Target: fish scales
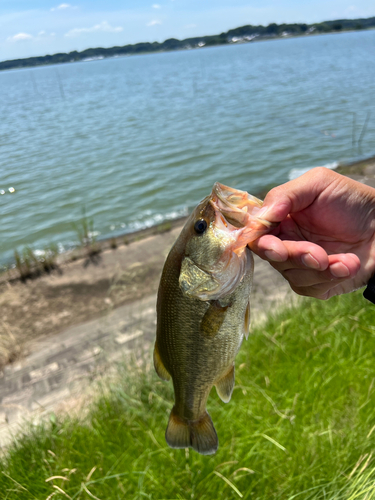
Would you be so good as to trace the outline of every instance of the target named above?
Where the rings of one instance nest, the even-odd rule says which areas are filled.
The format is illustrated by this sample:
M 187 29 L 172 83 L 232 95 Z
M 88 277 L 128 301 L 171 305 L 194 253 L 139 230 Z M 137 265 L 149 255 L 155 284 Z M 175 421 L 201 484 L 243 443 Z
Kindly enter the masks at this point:
M 172 378 L 176 403 L 172 409 L 166 432 L 167 443 L 174 448 L 192 447 L 201 454 L 212 454 L 218 449 L 218 438 L 211 419 L 206 410 L 207 399 L 214 384 L 222 401 L 229 402 L 234 386 L 234 359 L 249 328 L 249 301 L 253 272 L 253 257 L 246 245 L 253 238 L 268 231 L 271 226 L 265 221 L 257 220 L 249 208 L 256 212 L 261 206 L 262 202 L 244 192 L 232 189 L 216 183 L 210 196 L 204 199 L 193 212 L 168 256 L 164 266 L 159 288 L 157 306 L 157 335 L 154 353 L 154 363 L 158 375 L 165 380 Z
M 157 336 L 163 335 L 164 341 L 159 343 L 159 352 L 165 367 L 172 377 L 176 396 L 176 408 L 184 407 L 184 410 L 179 413 L 190 419 L 197 419 L 204 412 L 208 394 L 215 382 L 234 360 L 243 338 L 243 330 L 242 325 L 238 325 L 237 317 L 244 315 L 247 305 L 250 292 L 252 273 L 250 269 L 237 290 L 229 296 L 231 303 L 230 310 L 226 316 L 220 329 L 212 339 L 200 333 L 200 324 L 202 318 L 211 304 L 184 296 L 178 284 L 177 275 L 173 281 L 167 275 L 166 296 L 158 302 L 158 315 L 169 318 L 163 323 L 159 323 L 162 332 L 158 331 Z M 187 336 L 183 338 L 177 334 L 183 329 Z M 195 370 L 187 369 L 193 360 Z M 240 300 L 244 295 L 246 300 Z M 249 258 L 252 258 L 249 250 Z

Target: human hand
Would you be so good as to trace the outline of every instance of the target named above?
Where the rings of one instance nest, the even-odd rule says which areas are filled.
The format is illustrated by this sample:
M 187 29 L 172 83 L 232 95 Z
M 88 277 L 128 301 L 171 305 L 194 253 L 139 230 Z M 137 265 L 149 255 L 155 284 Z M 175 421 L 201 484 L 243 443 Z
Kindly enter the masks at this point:
M 272 222 L 280 222 L 279 226 L 269 234 L 262 236 L 249 245 L 252 250 L 282 274 L 296 293 L 325 300 L 333 296 L 350 292 L 365 285 L 375 271 L 375 189 L 355 181 L 323 167 L 318 167 L 296 179 L 273 189 L 266 196 L 263 207 L 257 216 Z

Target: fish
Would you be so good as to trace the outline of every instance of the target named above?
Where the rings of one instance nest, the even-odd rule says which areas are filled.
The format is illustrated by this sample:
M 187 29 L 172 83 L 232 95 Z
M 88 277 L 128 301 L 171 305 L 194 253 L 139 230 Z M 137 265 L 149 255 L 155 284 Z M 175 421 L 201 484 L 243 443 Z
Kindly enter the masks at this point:
M 156 373 L 163 380 L 173 380 L 175 403 L 171 411 L 165 435 L 167 444 L 172 448 L 192 448 L 202 455 L 214 454 L 218 448 L 218 437 L 211 418 L 206 409 L 207 399 L 214 385 L 220 400 L 226 403 L 230 401 L 235 381 L 235 359 L 244 338 L 248 338 L 250 323 L 250 296 L 253 274 L 253 256 L 247 244 L 273 229 L 273 224 L 256 216 L 262 206 L 262 201 L 244 191 L 237 190 L 216 182 L 211 193 L 201 201 L 191 214 L 166 259 L 160 281 L 157 300 L 157 327 L 153 357 Z

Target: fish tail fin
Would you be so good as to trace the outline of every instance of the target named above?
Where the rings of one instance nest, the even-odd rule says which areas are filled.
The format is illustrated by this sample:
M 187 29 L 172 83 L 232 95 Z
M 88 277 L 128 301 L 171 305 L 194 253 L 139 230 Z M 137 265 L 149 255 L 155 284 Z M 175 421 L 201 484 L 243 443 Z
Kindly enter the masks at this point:
M 178 416 L 174 408 L 173 408 L 170 415 L 165 437 L 169 446 L 173 448 L 184 448 L 191 447 L 201 454 L 206 455 L 212 454 L 216 452 L 218 448 L 218 437 L 211 418 L 206 411 L 200 419 L 192 421 L 184 419 Z

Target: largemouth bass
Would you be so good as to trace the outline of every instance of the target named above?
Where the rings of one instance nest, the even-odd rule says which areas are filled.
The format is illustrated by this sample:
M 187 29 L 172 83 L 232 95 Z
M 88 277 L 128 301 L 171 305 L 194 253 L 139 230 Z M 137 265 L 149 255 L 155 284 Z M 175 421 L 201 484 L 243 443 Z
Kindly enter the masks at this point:
M 191 447 L 202 454 L 214 454 L 218 447 L 218 438 L 211 419 L 206 410 L 206 403 L 213 384 L 223 402 L 229 402 L 234 386 L 234 360 L 244 338 L 248 336 L 250 321 L 250 306 L 249 302 L 253 273 L 253 258 L 247 244 L 270 230 L 271 223 L 255 217 L 263 202 L 245 192 L 215 183 L 211 194 L 198 205 L 189 218 L 166 260 L 161 277 L 157 302 L 157 334 L 154 351 L 154 366 L 159 377 L 164 380 L 173 380 L 175 404 L 171 412 L 166 432 L 166 442 L 173 448 Z

